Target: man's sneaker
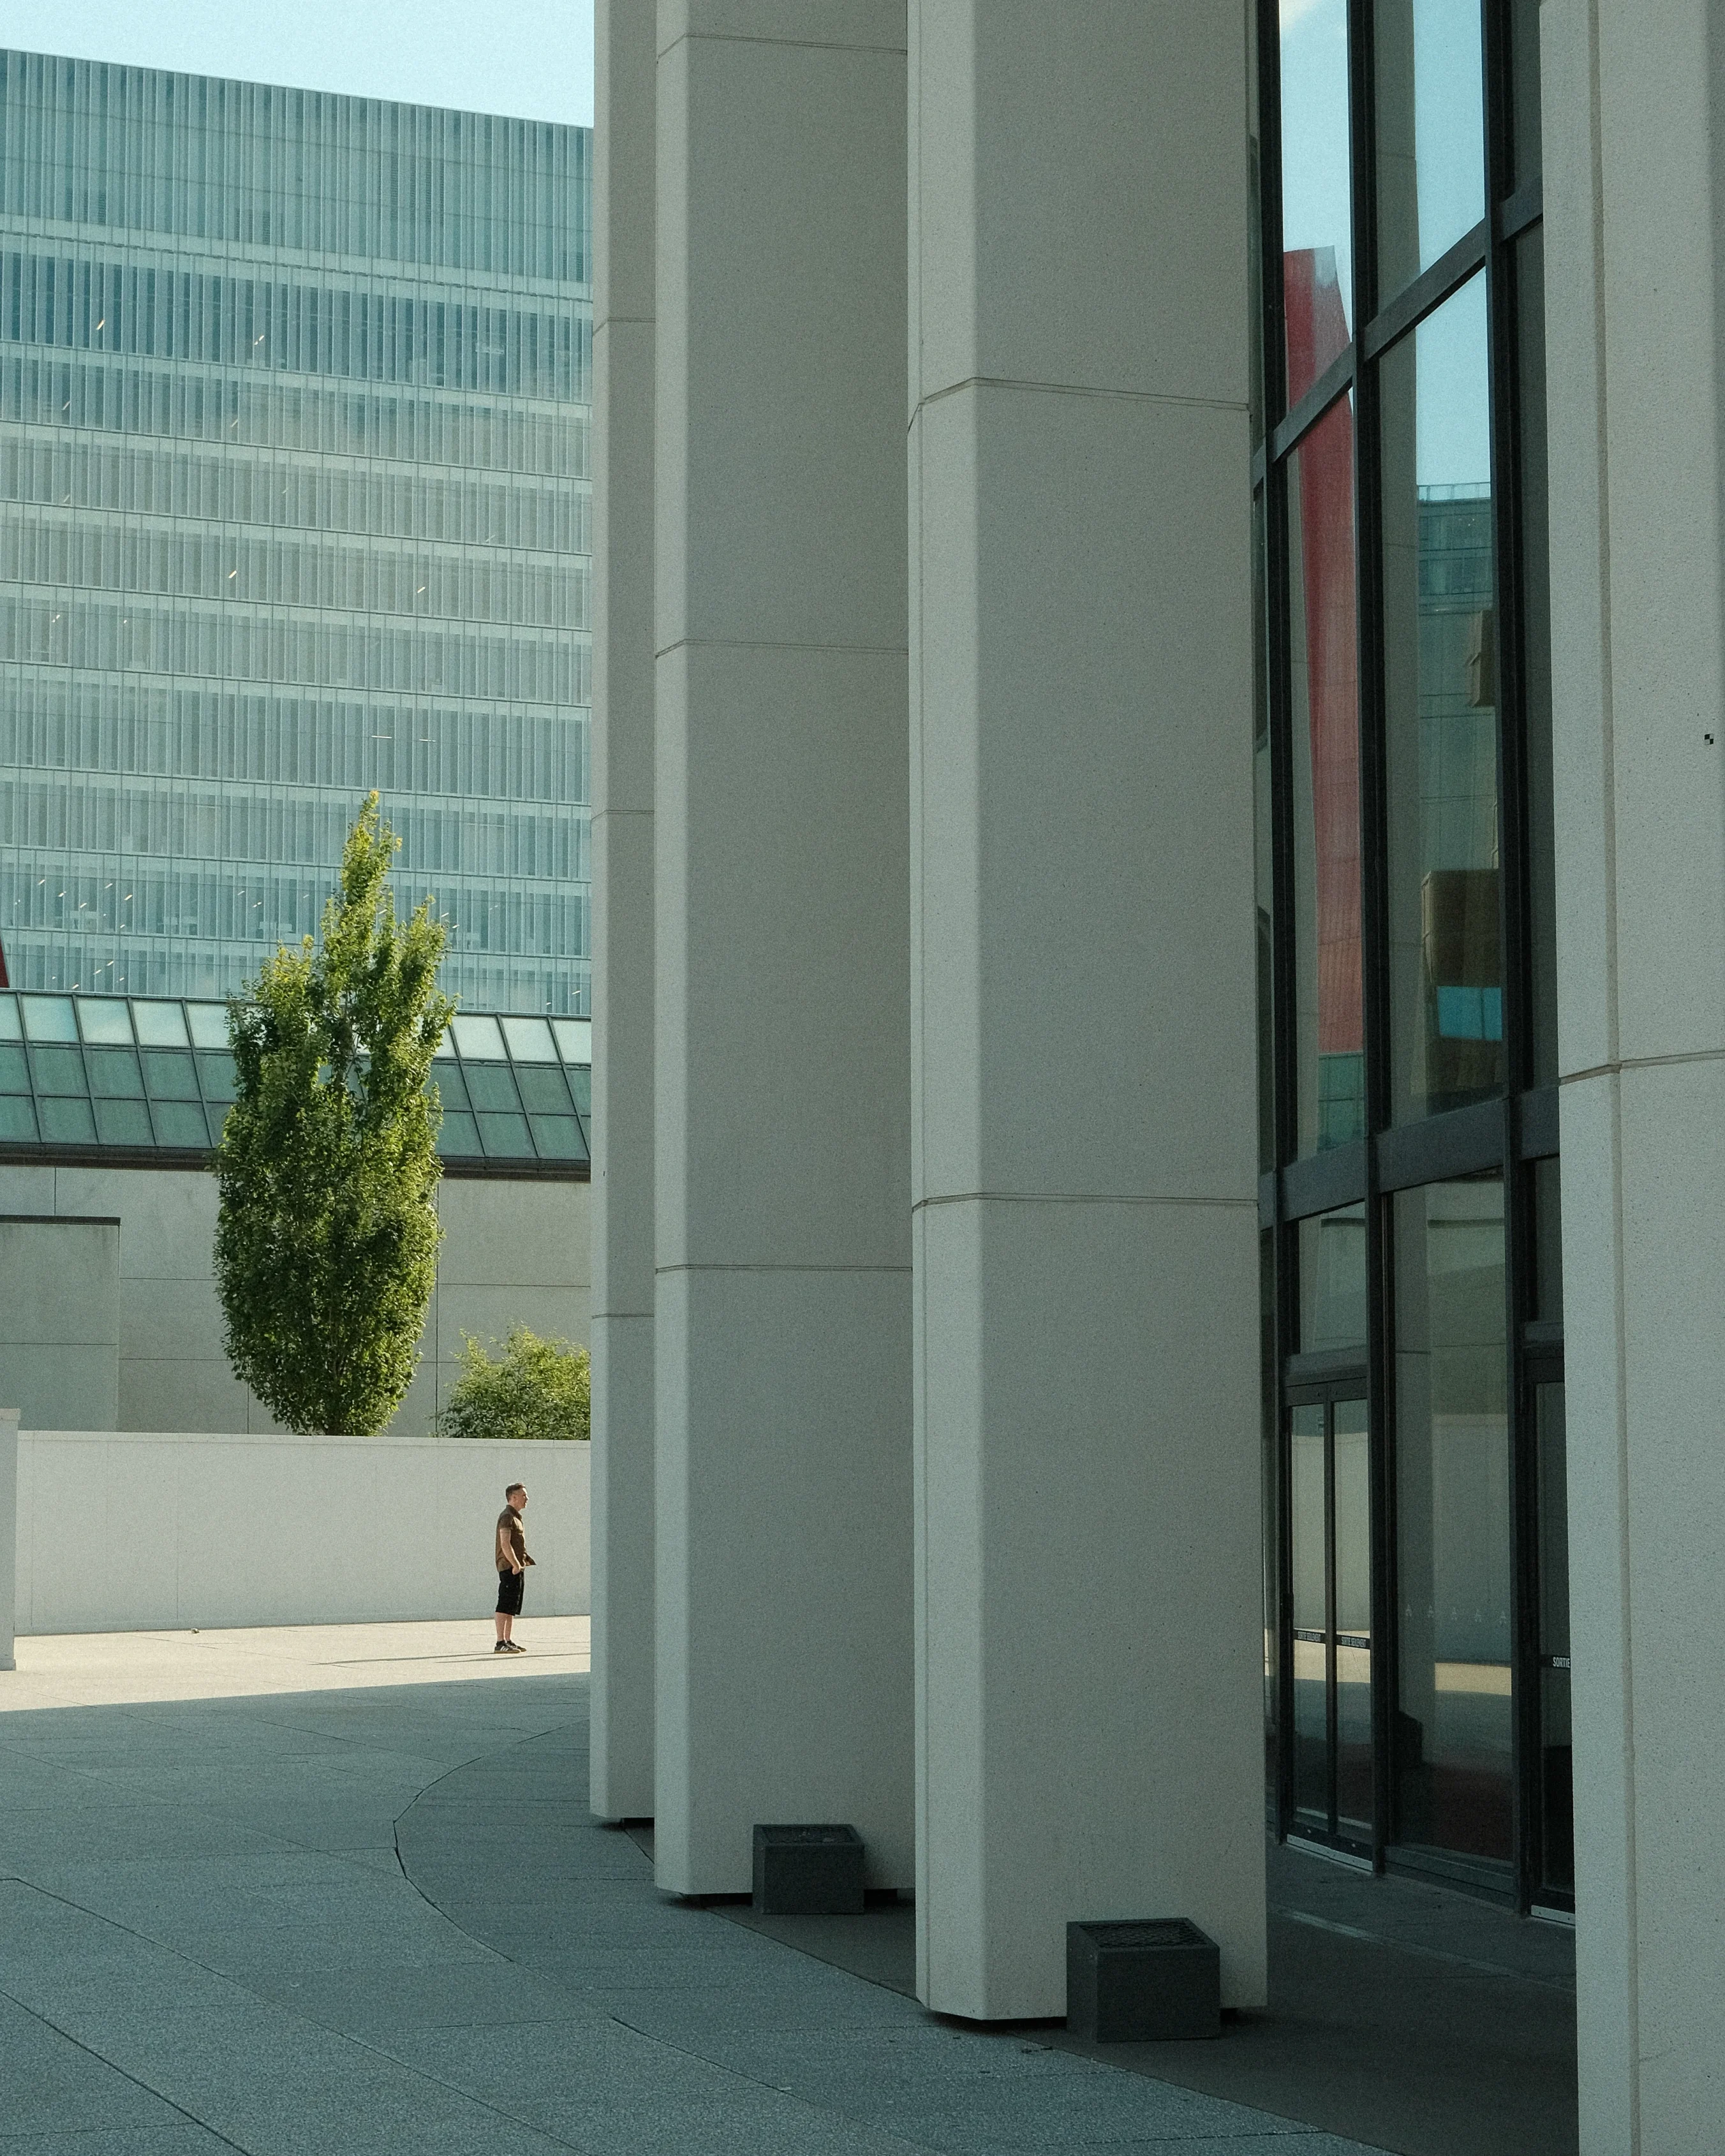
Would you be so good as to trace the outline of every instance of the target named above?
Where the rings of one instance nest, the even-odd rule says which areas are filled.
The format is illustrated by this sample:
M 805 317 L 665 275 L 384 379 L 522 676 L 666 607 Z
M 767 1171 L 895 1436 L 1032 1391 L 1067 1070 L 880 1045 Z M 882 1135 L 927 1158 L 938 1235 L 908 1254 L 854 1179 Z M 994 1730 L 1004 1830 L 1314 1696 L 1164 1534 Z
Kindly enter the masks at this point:
M 507 1651 L 518 1654 L 524 1653 L 527 1650 L 521 1645 L 510 1640 L 505 1643 Z
M 511 1650 L 507 1642 L 499 1640 L 494 1646 L 494 1654 L 500 1654 L 507 1652 Z

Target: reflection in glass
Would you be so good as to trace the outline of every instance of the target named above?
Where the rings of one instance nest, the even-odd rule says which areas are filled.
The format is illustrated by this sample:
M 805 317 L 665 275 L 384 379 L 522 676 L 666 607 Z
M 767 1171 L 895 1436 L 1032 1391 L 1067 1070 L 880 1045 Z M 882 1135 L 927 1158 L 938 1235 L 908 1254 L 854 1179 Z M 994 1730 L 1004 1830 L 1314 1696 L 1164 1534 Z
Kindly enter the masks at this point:
M 1253 495 L 1254 809 L 1259 1167 L 1261 1173 L 1276 1165 L 1274 1067 L 1273 920 L 1274 915 L 1272 785 L 1268 690 L 1267 630 L 1264 600 L 1265 490 L 1260 487 Z
M 1542 167 L 1539 0 L 1509 0 L 1509 49 L 1511 89 L 1513 186 L 1519 187 L 1539 175 Z
M 1479 0 L 1377 0 L 1373 24 L 1378 157 L 1378 304 L 1392 297 L 1481 221 L 1485 197 L 1481 16 Z
M 1310 430 L 1287 462 L 1286 542 L 1289 576 L 1298 1090 L 1298 1152 L 1302 1156 L 1361 1137 L 1365 1128 L 1362 1015 L 1359 752 L 1353 508 L 1353 412 L 1351 395 L 1341 400 Z
M 1558 1074 L 1554 847 L 1543 237 L 1543 227 L 1537 227 L 1517 243 L 1514 252 L 1520 429 L 1519 490 L 1522 543 L 1522 697 L 1531 930 L 1531 1055 L 1532 1083 L 1555 1084 Z
M 1505 1350 L 1505 1246 L 1502 1181 L 1481 1178 L 1400 1192 L 1394 1199 L 1399 1671 L 1396 1762 L 1398 1839 L 1479 1858 L 1508 1861 L 1512 1856 L 1511 1530 Z
M 1302 1353 L 1364 1346 L 1366 1339 L 1366 1296 L 1367 1281 L 1365 1208 L 1363 1202 L 1303 1219 L 1297 1224 L 1301 1321 L 1298 1347 Z
M 1399 1122 L 1455 1107 L 1497 1091 L 1503 1083 L 1502 983 L 1499 932 L 1497 670 L 1485 278 L 1478 275 L 1385 356 L 1381 370 L 1392 1117 Z
M 1561 1176 L 1559 1159 L 1553 1157 L 1536 1162 L 1532 1172 L 1533 1188 L 1533 1315 L 1539 1321 L 1561 1321 L 1563 1315 L 1563 1287 L 1561 1215 Z
M 1563 1385 L 1551 1382 L 1534 1389 L 1539 1518 L 1541 1700 L 1541 1799 L 1544 1886 L 1559 1892 L 1573 1892 L 1574 1884 L 1573 1831 L 1573 1743 L 1570 1712 L 1570 1639 L 1568 1574 L 1567 1471 Z
M 1348 35 L 1346 0 L 1281 0 L 1281 204 L 1288 404 L 1294 404 L 1349 341 L 1353 312 Z
M 1291 1595 L 1293 1616 L 1293 1779 L 1295 1806 L 1327 1827 L 1329 1810 L 1327 1721 L 1327 1610 L 1326 1542 L 1325 1409 L 1309 1405 L 1291 1409 Z
M 1373 1810 L 1371 1686 L 1370 1481 L 1366 1404 L 1362 1400 L 1337 1402 L 1333 1410 L 1336 1678 L 1336 1769 L 1337 1829 L 1342 1835 L 1369 1840 Z

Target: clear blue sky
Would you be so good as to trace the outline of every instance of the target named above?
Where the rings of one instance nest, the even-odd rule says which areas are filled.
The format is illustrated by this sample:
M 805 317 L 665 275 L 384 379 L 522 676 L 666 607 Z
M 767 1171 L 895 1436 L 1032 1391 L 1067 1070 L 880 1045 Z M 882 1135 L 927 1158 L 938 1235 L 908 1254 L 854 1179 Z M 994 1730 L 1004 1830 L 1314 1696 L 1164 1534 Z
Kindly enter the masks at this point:
M 0 43 L 13 48 L 584 125 L 593 120 L 593 0 L 8 0 L 0 11 Z

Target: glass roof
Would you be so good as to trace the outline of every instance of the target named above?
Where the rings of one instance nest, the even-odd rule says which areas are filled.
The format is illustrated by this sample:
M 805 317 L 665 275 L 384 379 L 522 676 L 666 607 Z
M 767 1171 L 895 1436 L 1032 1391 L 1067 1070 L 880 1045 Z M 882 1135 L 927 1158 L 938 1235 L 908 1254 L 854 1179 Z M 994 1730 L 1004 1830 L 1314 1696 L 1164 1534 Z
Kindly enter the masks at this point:
M 0 993 L 0 1157 L 72 1149 L 163 1153 L 206 1152 L 216 1141 L 234 1088 L 224 1003 L 172 999 Z M 438 1150 L 445 1161 L 478 1171 L 553 1173 L 577 1173 L 590 1158 L 591 1021 L 462 1013 L 439 1050 L 433 1077 L 444 1106 Z

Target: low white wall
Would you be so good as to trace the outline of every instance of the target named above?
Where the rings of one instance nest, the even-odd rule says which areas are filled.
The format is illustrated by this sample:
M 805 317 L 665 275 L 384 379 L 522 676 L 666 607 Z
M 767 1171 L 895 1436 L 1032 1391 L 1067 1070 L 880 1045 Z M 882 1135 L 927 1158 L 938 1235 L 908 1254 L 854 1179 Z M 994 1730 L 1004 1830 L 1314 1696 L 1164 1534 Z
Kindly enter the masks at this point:
M 18 1635 L 489 1616 L 496 1599 L 492 1540 L 506 1484 L 518 1478 L 528 1486 L 527 1537 L 536 1563 L 528 1578 L 524 1618 L 589 1611 L 589 1445 L 581 1441 L 523 1444 L 423 1439 L 23 1431 L 18 1439 L 16 1625 Z

